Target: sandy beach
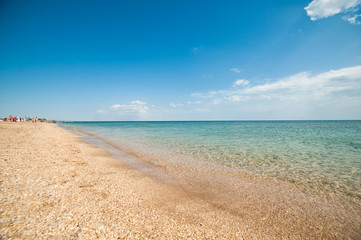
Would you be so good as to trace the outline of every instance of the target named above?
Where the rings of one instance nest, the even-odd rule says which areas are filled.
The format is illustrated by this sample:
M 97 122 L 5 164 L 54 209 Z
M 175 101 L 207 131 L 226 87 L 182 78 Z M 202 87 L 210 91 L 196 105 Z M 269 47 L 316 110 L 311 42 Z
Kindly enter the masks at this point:
M 319 196 L 299 191 L 295 186 L 273 182 L 263 182 L 256 179 L 238 179 L 237 188 L 226 192 L 225 196 L 234 190 L 234 199 L 224 198 L 220 191 L 218 198 L 207 197 L 205 192 L 190 191 L 152 178 L 127 166 L 104 150 L 84 142 L 79 136 L 54 124 L 42 123 L 18 123 L 0 122 L 0 239 L 58 238 L 71 239 L 188 239 L 356 239 L 361 237 L 360 205 L 350 200 L 346 203 L 341 199 Z M 218 190 L 214 189 L 209 194 L 216 195 Z

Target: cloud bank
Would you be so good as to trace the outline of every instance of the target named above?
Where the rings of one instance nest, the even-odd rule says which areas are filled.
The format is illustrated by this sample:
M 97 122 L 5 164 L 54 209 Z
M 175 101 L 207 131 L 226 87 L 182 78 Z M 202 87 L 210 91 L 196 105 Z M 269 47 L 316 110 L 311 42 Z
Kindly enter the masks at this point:
M 294 119 L 361 119 L 361 65 L 351 67 L 331 70 L 315 74 L 308 72 L 303 72 L 273 80 L 267 79 L 256 82 L 245 79 L 237 79 L 226 89 L 219 89 L 191 94 L 192 99 L 186 99 L 182 102 L 174 102 L 170 99 L 164 100 L 162 105 L 154 106 L 140 100 L 131 101 L 126 104 L 117 104 L 99 109 L 97 113 L 99 118 L 104 117 L 118 120 L 235 120 Z
M 240 96 L 244 97 L 247 96 L 267 98 L 283 98 L 286 96 L 296 96 L 300 95 L 315 96 L 319 97 L 322 96 L 329 96 L 336 93 L 344 93 L 344 94 L 361 89 L 361 66 L 354 66 L 356 67 L 344 68 L 337 70 L 331 70 L 327 72 L 312 76 L 311 73 L 303 72 L 278 80 L 272 83 L 268 83 L 252 86 L 247 86 L 250 82 L 246 80 L 237 80 L 232 86 L 239 86 L 243 87 L 234 89 L 210 91 L 205 94 L 198 93 L 193 95 L 207 98 L 212 97 L 229 97 Z
M 307 117 L 310 111 L 317 111 L 316 109 L 325 110 L 328 114 L 337 108 L 341 109 L 342 114 L 347 113 L 344 111 L 356 111 L 360 112 L 359 117 L 361 114 L 361 65 L 352 67 L 333 70 L 318 74 L 312 74 L 307 72 L 303 72 L 271 82 L 266 82 L 262 84 L 252 85 L 251 82 L 243 79 L 235 81 L 233 85 L 229 89 L 215 90 L 204 93 L 196 93 L 191 95 L 194 97 L 208 99 L 209 103 L 218 106 L 224 104 L 220 108 L 227 109 L 225 105 L 229 106 L 233 106 L 240 111 L 278 112 L 279 113 L 291 114 L 299 111 L 300 115 Z M 308 112 L 302 111 L 307 109 Z
M 305 9 L 307 13 L 308 16 L 314 21 L 320 19 L 325 18 L 341 13 L 350 13 L 355 12 L 359 9 L 357 9 L 361 3 L 361 0 L 313 0 Z M 347 16 L 343 18 L 347 20 L 351 23 L 354 24 L 358 24 L 357 17 L 359 17 L 359 15 L 357 14 L 353 14 L 353 16 Z

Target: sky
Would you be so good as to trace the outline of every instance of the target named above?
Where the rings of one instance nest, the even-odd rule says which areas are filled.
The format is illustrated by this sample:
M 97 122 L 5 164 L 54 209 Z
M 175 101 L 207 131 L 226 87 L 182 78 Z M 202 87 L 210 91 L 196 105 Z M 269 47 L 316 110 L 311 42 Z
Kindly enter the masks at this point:
M 7 117 L 11 114 L 19 117 L 30 116 L 58 120 L 96 121 L 119 120 L 287 120 L 361 119 L 361 0 L 288 0 L 170 1 L 69 1 L 65 0 L 41 1 L 0 0 L 0 117 Z

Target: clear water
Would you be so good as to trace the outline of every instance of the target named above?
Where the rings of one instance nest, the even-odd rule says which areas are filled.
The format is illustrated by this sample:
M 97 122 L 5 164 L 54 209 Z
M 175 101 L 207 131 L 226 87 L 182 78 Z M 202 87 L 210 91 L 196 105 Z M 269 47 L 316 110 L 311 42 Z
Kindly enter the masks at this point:
M 287 182 L 349 196 L 361 199 L 361 121 L 228 121 L 224 122 L 212 121 L 205 122 L 82 122 L 64 123 L 104 138 L 122 148 L 142 154 L 152 155 L 154 159 L 161 158 L 172 163 L 192 167 L 215 167 L 224 171 L 229 171 L 247 173 L 280 179 Z

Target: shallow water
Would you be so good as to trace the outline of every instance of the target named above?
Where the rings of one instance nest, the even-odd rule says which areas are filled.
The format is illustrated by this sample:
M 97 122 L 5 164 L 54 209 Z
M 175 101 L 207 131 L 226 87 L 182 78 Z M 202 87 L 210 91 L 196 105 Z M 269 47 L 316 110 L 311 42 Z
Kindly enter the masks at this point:
M 62 123 L 66 125 L 75 127 L 103 138 L 121 148 L 146 156 L 147 160 L 163 166 L 168 163 L 185 168 L 214 170 L 235 173 L 245 173 L 279 179 L 285 181 L 319 190 L 359 199 L 361 198 L 361 121 L 228 121 L 224 122 L 212 121 L 206 122 L 82 122 Z

